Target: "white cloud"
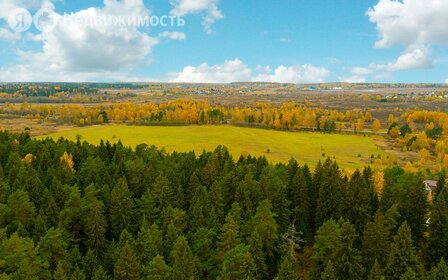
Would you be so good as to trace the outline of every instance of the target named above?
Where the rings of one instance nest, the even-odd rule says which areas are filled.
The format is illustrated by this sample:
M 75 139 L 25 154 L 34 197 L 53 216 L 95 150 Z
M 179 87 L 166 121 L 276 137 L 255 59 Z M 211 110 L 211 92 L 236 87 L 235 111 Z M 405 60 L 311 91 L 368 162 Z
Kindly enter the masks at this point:
M 366 77 L 362 76 L 357 76 L 356 75 L 346 78 L 340 78 L 338 79 L 342 82 L 349 83 L 365 83 L 366 81 Z
M 290 43 L 291 41 L 291 39 L 287 38 L 280 38 L 280 42 L 283 43 Z
M 5 28 L 1 28 L 0 26 L 0 39 L 3 39 L 9 41 L 16 41 L 20 39 L 21 37 L 20 33 L 15 32 L 11 32 L 11 31 Z
M 262 66 L 258 65 L 253 69 L 244 64 L 240 59 L 226 61 L 222 64 L 211 66 L 204 63 L 196 67 L 192 66 L 187 66 L 181 72 L 170 74 L 169 81 L 174 82 L 205 83 L 226 83 L 248 81 L 264 82 L 287 83 L 304 83 L 323 82 L 328 77 L 330 73 L 327 69 L 308 65 L 299 65 L 288 67 L 282 65 L 277 67 L 273 72 L 269 66 Z M 256 73 L 254 77 L 253 73 Z
M 0 79 L 7 81 L 81 81 L 117 79 L 124 77 L 125 73 L 136 67 L 149 64 L 148 56 L 158 40 L 139 30 L 137 26 L 130 25 L 117 27 L 110 24 L 94 25 L 80 24 L 75 20 L 58 21 L 54 29 L 45 30 L 35 38 L 41 40 L 42 46 L 41 51 L 17 52 L 21 62 L 12 68 L 0 70 Z M 150 12 L 145 6 L 142 0 L 105 0 L 102 8 L 90 8 L 77 12 L 69 17 L 78 18 L 92 18 L 100 16 L 120 15 L 125 16 L 147 16 Z M 55 14 L 57 19 L 62 15 Z
M 363 76 L 370 75 L 372 73 L 372 69 L 363 67 L 355 67 L 351 69 L 351 73 L 356 76 Z
M 270 82 L 283 83 L 310 83 L 323 82 L 329 76 L 330 72 L 326 68 L 313 66 L 313 65 L 306 64 L 304 65 L 297 65 L 288 67 L 282 65 L 276 68 L 273 73 L 267 74 L 261 74 L 255 77 L 254 81 Z
M 426 69 L 432 67 L 432 63 L 430 55 L 432 45 L 448 45 L 448 16 L 448 1 L 444 0 L 404 0 L 400 1 L 392 0 L 380 0 L 375 6 L 367 11 L 367 15 L 371 22 L 375 23 L 380 38 L 374 45 L 378 48 L 385 48 L 397 46 L 405 46 L 405 51 L 397 58 L 396 62 L 383 65 L 388 71 L 395 71 L 411 69 Z
M 389 47 L 400 45 L 408 46 L 416 44 L 448 44 L 448 34 L 446 31 L 448 28 L 448 1 L 444 0 L 404 0 L 400 1 L 392 0 L 380 0 L 377 5 L 367 11 L 367 14 L 372 22 L 376 24 L 380 37 L 379 41 L 376 42 L 375 46 L 380 48 Z
M 400 55 L 395 61 L 386 63 L 373 63 L 366 67 L 356 67 L 351 70 L 353 77 L 349 78 L 355 80 L 378 79 L 390 79 L 393 72 L 414 69 L 427 69 L 433 66 L 431 55 L 431 49 L 433 45 L 448 45 L 448 16 L 448 0 L 379 0 L 375 6 L 369 9 L 366 13 L 370 21 L 374 23 L 378 32 L 379 38 L 374 46 L 377 48 L 404 47 L 404 51 Z
M 171 40 L 185 40 L 186 38 L 186 34 L 182 32 L 172 32 L 166 31 L 159 34 L 160 39 L 161 38 L 167 38 Z
M 251 69 L 247 66 L 239 59 L 232 60 L 226 61 L 222 64 L 218 65 L 210 66 L 208 64 L 204 63 L 196 67 L 192 66 L 186 66 L 182 72 L 170 74 L 170 82 L 191 83 L 227 83 L 243 81 L 249 81 L 251 78 Z
M 175 16 L 185 16 L 185 15 L 201 13 L 204 14 L 202 22 L 204 29 L 208 34 L 212 33 L 212 26 L 216 21 L 224 18 L 224 17 L 218 7 L 219 0 L 171 0 L 171 4 L 173 7 L 170 13 Z

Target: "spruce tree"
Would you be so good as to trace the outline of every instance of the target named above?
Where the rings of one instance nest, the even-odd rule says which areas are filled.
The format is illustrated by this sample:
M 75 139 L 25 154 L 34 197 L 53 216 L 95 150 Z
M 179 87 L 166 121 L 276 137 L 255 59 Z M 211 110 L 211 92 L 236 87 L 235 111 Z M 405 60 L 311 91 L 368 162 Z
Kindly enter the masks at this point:
M 160 255 L 155 256 L 144 269 L 145 279 L 148 280 L 172 280 L 173 278 L 173 272 L 171 267 L 166 264 L 164 258 Z
M 253 258 L 250 252 L 250 248 L 246 245 L 240 244 L 231 250 L 227 252 L 224 258 L 222 269 L 220 275 L 220 280 L 234 280 L 241 279 L 248 280 L 257 279 L 255 277 L 257 268 Z
M 196 275 L 195 261 L 188 242 L 185 237 L 181 236 L 175 242 L 172 251 L 171 249 L 170 257 L 173 270 L 173 278 L 180 280 L 187 280 L 194 279 Z
M 137 237 L 136 244 L 138 249 L 137 254 L 141 263 L 146 265 L 150 261 L 156 256 L 163 253 L 163 237 L 161 232 L 156 224 L 152 224 L 150 228 L 146 220 L 144 220 L 141 227 Z
M 400 227 L 394 239 L 388 259 L 386 267 L 385 273 L 388 278 L 393 280 L 398 279 L 410 269 L 414 271 L 419 271 L 419 264 L 418 259 L 415 253 L 412 240 L 411 231 L 409 227 L 405 222 Z
M 368 280 L 383 280 L 385 279 L 383 275 L 382 277 L 382 271 L 379 264 L 377 260 L 375 260 L 374 264 L 371 270 L 370 271 L 368 278 Z
M 112 190 L 111 195 L 109 206 L 110 224 L 112 232 L 116 238 L 118 237 L 124 229 L 132 232 L 134 227 L 134 203 L 130 193 L 125 179 L 120 179 L 114 189 Z
M 311 199 L 310 190 L 305 177 L 303 170 L 299 168 L 292 178 L 291 183 L 291 190 L 292 214 L 292 218 L 297 225 L 299 230 L 303 232 L 305 236 L 310 236 L 312 231 L 311 226 L 312 221 L 311 216 Z
M 141 271 L 141 267 L 139 262 L 135 254 L 128 241 L 124 245 L 121 249 L 117 260 L 114 267 L 114 278 L 118 280 L 127 280 L 140 279 Z
M 446 260 L 448 259 L 448 192 L 446 189 L 437 199 L 434 204 L 432 209 L 430 218 L 428 231 L 429 235 L 426 245 L 425 252 L 425 261 L 427 268 L 434 266 L 439 263 L 442 258 Z
M 427 278 L 429 280 L 448 280 L 448 267 L 444 259 L 442 259 L 439 264 L 435 267 L 432 268 Z
M 218 240 L 216 245 L 217 249 L 217 258 L 218 264 L 221 264 L 223 260 L 226 253 L 240 244 L 240 237 L 239 226 L 237 222 L 231 214 L 227 214 L 226 221 L 221 230 L 221 232 L 218 236 Z
M 274 280 L 288 280 L 299 279 L 298 275 L 296 271 L 296 265 L 295 260 L 293 256 L 292 257 L 289 252 L 285 253 L 281 260 L 277 275 Z

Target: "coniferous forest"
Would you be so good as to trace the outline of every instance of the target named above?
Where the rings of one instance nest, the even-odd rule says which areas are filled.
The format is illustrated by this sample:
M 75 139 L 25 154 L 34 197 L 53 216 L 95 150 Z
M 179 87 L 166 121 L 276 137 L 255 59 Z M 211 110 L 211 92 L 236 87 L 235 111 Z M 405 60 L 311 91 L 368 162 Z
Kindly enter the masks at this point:
M 384 171 L 384 186 L 380 194 L 374 186 L 372 169 L 367 168 L 355 172 L 349 177 L 330 159 L 317 164 L 315 168 L 300 165 L 293 159 L 287 164 L 271 164 L 264 158 L 244 157 L 233 159 L 225 147 L 217 147 L 214 152 L 169 154 L 162 150 L 142 144 L 133 149 L 117 144 L 102 143 L 96 146 L 80 141 L 32 140 L 27 133 L 16 135 L 0 132 L 0 279 L 140 279 L 165 280 L 218 279 L 222 280 L 245 279 L 368 279 L 373 280 L 448 279 L 448 192 L 441 177 L 433 202 L 429 203 L 422 176 L 405 172 L 401 167 L 390 167 Z

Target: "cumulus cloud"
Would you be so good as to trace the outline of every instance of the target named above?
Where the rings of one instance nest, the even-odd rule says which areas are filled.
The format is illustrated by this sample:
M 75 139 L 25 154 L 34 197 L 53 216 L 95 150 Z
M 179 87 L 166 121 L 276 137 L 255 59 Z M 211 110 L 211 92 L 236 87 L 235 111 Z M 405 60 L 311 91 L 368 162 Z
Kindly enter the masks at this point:
M 254 81 L 270 82 L 283 83 L 312 83 L 323 82 L 329 76 L 330 72 L 326 68 L 313 66 L 313 65 L 306 64 L 304 65 L 297 65 L 288 67 L 283 65 L 276 68 L 273 73 L 267 74 L 261 74 L 255 77 Z
M 376 42 L 375 46 L 381 48 L 399 45 L 407 46 L 417 44 L 448 44 L 448 34 L 446 31 L 448 28 L 448 1 L 444 0 L 404 0 L 400 1 L 392 0 L 380 0 L 375 6 L 367 11 L 370 21 L 376 24 L 380 39 Z
M 173 7 L 170 13 L 175 16 L 183 16 L 191 14 L 197 14 L 199 13 L 203 14 L 203 18 L 202 23 L 204 29 L 208 34 L 212 33 L 212 26 L 216 21 L 224 18 L 224 17 L 218 7 L 219 3 L 219 0 L 171 0 L 171 4 Z
M 291 39 L 287 38 L 280 38 L 280 42 L 283 43 L 290 43 L 291 41 Z
M 169 81 L 174 82 L 205 83 L 226 83 L 247 81 L 262 82 L 289 83 L 304 83 L 323 82 L 328 77 L 330 73 L 327 69 L 318 67 L 311 65 L 297 65 L 288 67 L 282 65 L 278 67 L 273 71 L 271 67 L 258 65 L 252 69 L 238 59 L 226 61 L 222 64 L 211 66 L 205 63 L 196 67 L 192 66 L 187 66 L 180 73 L 171 73 Z
M 178 73 L 174 73 L 170 75 L 170 82 L 191 83 L 227 83 L 243 81 L 249 81 L 251 78 L 251 69 L 240 60 L 238 59 L 225 61 L 223 64 L 211 66 L 207 65 L 209 64 L 204 63 L 196 67 L 192 66 L 186 66 L 182 71 Z
M 172 40 L 185 40 L 186 38 L 186 34 L 182 32 L 172 32 L 166 31 L 159 34 L 160 39 L 161 38 L 166 38 Z
M 0 70 L 0 76 L 2 80 L 11 81 L 68 81 L 77 80 L 87 81 L 99 79 L 103 80 L 123 77 L 122 73 L 131 70 L 136 67 L 148 64 L 151 60 L 147 59 L 153 47 L 157 44 L 158 40 L 139 30 L 139 26 L 133 25 L 122 26 L 118 28 L 111 23 L 105 24 L 81 24 L 88 22 L 92 18 L 117 15 L 124 16 L 147 16 L 151 13 L 145 6 L 142 0 L 105 0 L 102 8 L 90 8 L 79 11 L 61 20 L 62 15 L 54 14 L 57 23 L 53 28 L 45 29 L 38 36 L 42 44 L 41 51 L 17 52 L 21 63 L 11 68 Z M 82 18 L 85 21 L 77 21 Z
M 21 37 L 20 33 L 12 32 L 9 30 L 5 28 L 1 28 L 0 26 L 0 39 L 3 39 L 9 41 L 16 41 L 20 39 Z
M 366 12 L 366 14 L 371 22 L 375 24 L 379 37 L 374 46 L 374 47 L 379 48 L 404 47 L 403 51 L 395 61 L 386 63 L 373 63 L 366 67 L 357 67 L 351 69 L 352 77 L 347 79 L 351 80 L 382 79 L 391 77 L 393 72 L 414 69 L 427 69 L 433 66 L 431 55 L 431 49 L 433 45 L 448 45 L 448 16 L 448 1 L 444 0 L 379 0 L 377 4 Z
M 367 11 L 367 15 L 371 22 L 375 23 L 379 36 L 379 40 L 375 43 L 375 47 L 380 48 L 385 48 L 397 46 L 405 46 L 405 51 L 397 58 L 396 62 L 383 65 L 390 71 L 395 71 L 411 69 L 424 69 L 432 67 L 432 63 L 430 54 L 431 46 L 437 44 L 444 45 L 448 44 L 448 16 L 448 1 L 444 0 L 405 0 L 401 1 L 391 0 L 380 0 L 375 6 Z

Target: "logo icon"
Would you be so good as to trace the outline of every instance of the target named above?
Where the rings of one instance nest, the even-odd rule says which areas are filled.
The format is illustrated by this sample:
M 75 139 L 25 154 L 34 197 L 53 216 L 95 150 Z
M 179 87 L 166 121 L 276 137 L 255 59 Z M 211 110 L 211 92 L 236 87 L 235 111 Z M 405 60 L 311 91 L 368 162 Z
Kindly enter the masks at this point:
M 18 8 L 13 10 L 10 14 L 8 18 L 8 23 L 11 29 L 17 32 L 21 33 L 26 31 L 31 27 L 33 20 L 33 19 L 29 11 L 25 9 L 21 8 Z
M 37 29 L 42 32 L 46 32 L 50 31 L 55 28 L 55 27 L 57 23 L 57 17 L 56 13 L 52 10 L 50 9 L 44 8 L 37 11 L 37 12 L 34 16 L 34 24 Z

